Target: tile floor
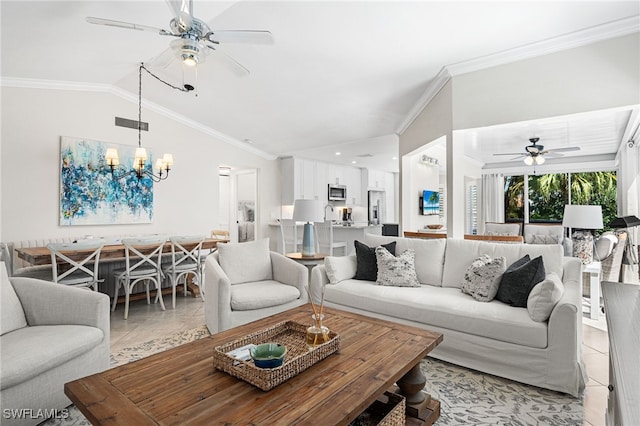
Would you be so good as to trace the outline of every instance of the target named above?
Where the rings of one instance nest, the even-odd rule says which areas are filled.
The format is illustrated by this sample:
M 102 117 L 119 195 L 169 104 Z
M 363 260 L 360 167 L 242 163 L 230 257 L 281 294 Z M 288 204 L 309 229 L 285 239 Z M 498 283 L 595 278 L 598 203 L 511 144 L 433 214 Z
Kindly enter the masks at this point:
M 204 324 L 204 304 L 200 298 L 178 295 L 175 310 L 171 309 L 171 298 L 165 296 L 164 300 L 167 307 L 163 312 L 158 304 L 147 305 L 145 301 L 131 302 L 128 321 L 123 319 L 124 309 L 122 305 L 118 305 L 116 311 L 111 313 L 111 351 L 114 352 L 124 348 L 134 346 L 140 343 L 169 335 Z M 585 324 L 583 328 L 583 344 L 584 358 L 589 378 L 584 398 L 585 416 L 584 426 L 604 426 L 608 391 L 608 337 L 607 332 Z

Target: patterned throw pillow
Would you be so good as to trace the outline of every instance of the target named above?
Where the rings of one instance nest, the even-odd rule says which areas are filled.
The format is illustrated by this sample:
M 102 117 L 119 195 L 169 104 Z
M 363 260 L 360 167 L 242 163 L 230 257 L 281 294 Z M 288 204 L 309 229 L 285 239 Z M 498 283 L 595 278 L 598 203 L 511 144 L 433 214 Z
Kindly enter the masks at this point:
M 376 283 L 380 285 L 404 287 L 420 287 L 415 268 L 415 251 L 412 249 L 407 249 L 397 257 L 392 254 L 384 247 L 378 246 L 375 251 L 377 262 L 378 271 Z
M 492 258 L 486 254 L 474 260 L 468 268 L 465 274 L 465 280 L 461 286 L 461 291 L 472 296 L 475 299 L 484 302 L 490 302 L 496 295 L 504 272 L 506 268 L 506 260 L 504 257 Z

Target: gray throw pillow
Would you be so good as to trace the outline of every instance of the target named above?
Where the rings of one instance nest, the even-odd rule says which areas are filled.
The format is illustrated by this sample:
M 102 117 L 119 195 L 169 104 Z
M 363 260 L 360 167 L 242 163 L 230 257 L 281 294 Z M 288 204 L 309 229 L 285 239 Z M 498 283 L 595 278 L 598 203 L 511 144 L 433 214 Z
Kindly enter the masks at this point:
M 415 268 L 415 251 L 412 249 L 407 249 L 397 257 L 390 253 L 387 249 L 382 246 L 378 246 L 375 250 L 378 271 L 376 283 L 380 285 L 403 287 L 420 287 Z
M 502 279 L 502 275 L 505 271 L 506 265 L 506 260 L 504 257 L 492 258 L 489 255 L 485 254 L 474 260 L 468 268 L 465 274 L 464 281 L 461 286 L 461 291 L 472 296 L 475 299 L 484 302 L 490 302 L 496 295 Z
M 375 247 L 370 247 L 356 240 L 354 242 L 356 254 L 356 273 L 354 279 L 359 280 L 376 281 L 378 273 L 376 254 Z M 384 247 L 393 255 L 395 256 L 395 252 L 396 242 L 394 241 L 381 246 Z
M 496 297 L 497 300 L 515 307 L 527 307 L 528 296 L 535 285 L 544 280 L 546 276 L 542 256 L 537 257 L 523 264 L 524 259 L 529 257 L 527 256 L 515 262 L 504 272 Z

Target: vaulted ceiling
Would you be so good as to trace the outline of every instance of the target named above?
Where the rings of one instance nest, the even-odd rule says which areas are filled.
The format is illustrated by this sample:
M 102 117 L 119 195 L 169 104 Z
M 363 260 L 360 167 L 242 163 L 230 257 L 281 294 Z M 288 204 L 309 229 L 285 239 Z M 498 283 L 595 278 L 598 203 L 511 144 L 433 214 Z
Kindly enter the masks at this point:
M 274 37 L 274 45 L 220 44 L 219 51 L 229 55 L 251 71 L 249 76 L 239 78 L 227 68 L 216 51 L 198 66 L 195 94 L 174 91 L 149 78 L 144 77 L 144 98 L 229 136 L 252 149 L 271 155 L 306 154 L 329 161 L 392 169 L 398 164 L 392 157 L 397 148 L 396 132 L 442 66 L 463 62 L 640 14 L 638 1 L 527 1 L 523 2 L 447 1 L 365 1 L 343 2 L 315 1 L 256 1 L 227 2 L 195 0 L 193 7 L 194 15 L 215 29 L 247 29 L 270 30 Z M 173 13 L 164 1 L 1 1 L 2 79 L 27 79 L 85 85 L 109 85 L 137 94 L 137 65 L 142 62 L 161 77 L 179 86 L 183 83 L 183 69 L 177 60 L 164 68 L 157 63 L 173 38 L 152 33 L 88 24 L 84 17 L 92 16 L 167 29 Z M 520 128 L 490 129 L 492 145 L 483 145 L 481 151 L 488 154 L 501 149 L 514 149 L 513 138 L 525 132 Z M 538 132 L 553 139 L 559 135 L 561 124 L 540 125 Z M 561 143 L 572 146 L 577 141 L 569 137 Z M 624 121 L 624 115 L 615 115 L 614 122 Z M 483 139 L 484 132 L 478 132 L 475 142 Z M 572 129 L 571 134 L 583 134 L 581 129 Z M 501 140 L 509 141 L 512 146 L 500 145 Z M 524 134 L 522 148 L 529 136 Z M 338 159 L 337 150 L 345 151 Z M 620 134 L 619 127 L 610 134 Z

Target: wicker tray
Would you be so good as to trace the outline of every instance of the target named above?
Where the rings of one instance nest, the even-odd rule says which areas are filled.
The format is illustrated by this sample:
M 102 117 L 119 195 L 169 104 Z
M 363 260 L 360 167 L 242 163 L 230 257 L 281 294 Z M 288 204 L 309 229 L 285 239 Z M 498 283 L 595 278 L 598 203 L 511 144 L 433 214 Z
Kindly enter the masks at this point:
M 265 391 L 269 390 L 300 373 L 340 349 L 340 336 L 333 332 L 329 333 L 330 340 L 310 350 L 305 343 L 307 325 L 291 321 L 285 321 L 269 328 L 258 331 L 221 346 L 215 347 L 213 355 L 213 363 L 216 368 L 245 381 Z M 227 352 L 251 343 L 256 344 L 266 343 L 267 342 L 276 342 L 286 346 L 287 350 L 285 361 L 282 366 L 271 369 L 257 368 L 252 361 L 241 361 L 227 354 Z

